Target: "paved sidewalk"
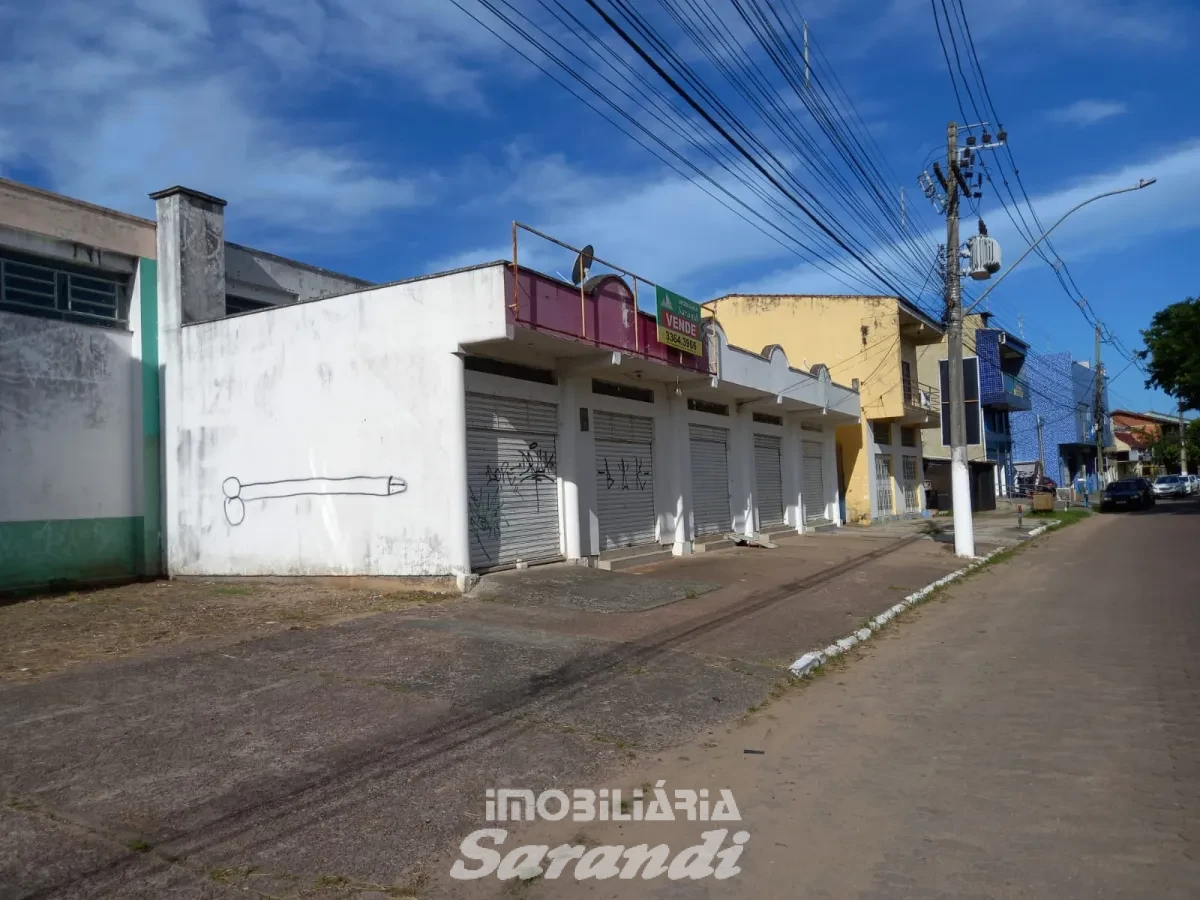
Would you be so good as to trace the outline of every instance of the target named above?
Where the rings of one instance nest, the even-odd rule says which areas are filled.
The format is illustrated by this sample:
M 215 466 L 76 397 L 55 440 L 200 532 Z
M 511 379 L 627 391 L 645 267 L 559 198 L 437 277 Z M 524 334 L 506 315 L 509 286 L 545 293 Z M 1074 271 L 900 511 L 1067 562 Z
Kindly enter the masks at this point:
M 1018 562 L 986 569 L 919 608 L 915 616 L 774 706 L 747 727 L 720 734 L 709 745 L 684 747 L 627 773 L 621 787 L 664 779 L 668 788 L 731 788 L 750 836 L 738 876 L 728 881 L 559 881 L 527 885 L 527 898 L 813 898 L 817 900 L 927 900 L 931 898 L 1055 898 L 1059 900 L 1193 900 L 1200 882 L 1200 606 L 1196 586 L 1200 581 L 1200 501 L 1136 513 L 1093 517 L 1023 549 Z M 642 824 L 537 823 L 512 832 L 504 847 L 535 843 L 553 846 L 582 837 L 589 845 L 665 843 L 677 852 L 718 823 Z M 509 889 L 492 880 L 448 885 L 444 897 L 502 897 Z
M 243 896 L 246 888 L 276 897 L 397 895 L 421 891 L 481 815 L 485 787 L 509 785 L 593 784 L 635 761 L 690 740 L 710 740 L 773 693 L 797 653 L 841 636 L 903 595 L 960 565 L 944 546 L 928 540 L 899 541 L 848 533 L 787 538 L 777 550 L 738 549 L 667 562 L 635 575 L 564 567 L 503 576 L 509 589 L 303 631 L 286 631 L 219 646 L 189 645 L 0 689 L 0 896 L 154 898 Z

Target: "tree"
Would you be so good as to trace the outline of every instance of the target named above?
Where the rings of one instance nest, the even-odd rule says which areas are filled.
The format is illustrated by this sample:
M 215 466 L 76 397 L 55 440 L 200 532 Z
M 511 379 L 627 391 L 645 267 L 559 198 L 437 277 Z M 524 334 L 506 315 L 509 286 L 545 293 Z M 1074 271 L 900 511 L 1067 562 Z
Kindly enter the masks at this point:
M 1155 464 L 1170 469 L 1178 468 L 1180 463 L 1180 439 L 1176 430 L 1169 433 L 1161 434 L 1150 447 L 1151 457 Z M 1200 459 L 1200 418 L 1188 423 L 1184 431 L 1190 468 L 1194 468 L 1196 461 Z
M 1148 379 L 1145 386 L 1158 388 L 1180 401 L 1185 409 L 1200 409 L 1200 299 L 1190 297 L 1185 300 L 1171 305 L 1154 314 L 1149 328 L 1141 332 L 1147 349 L 1138 354 L 1147 364 Z

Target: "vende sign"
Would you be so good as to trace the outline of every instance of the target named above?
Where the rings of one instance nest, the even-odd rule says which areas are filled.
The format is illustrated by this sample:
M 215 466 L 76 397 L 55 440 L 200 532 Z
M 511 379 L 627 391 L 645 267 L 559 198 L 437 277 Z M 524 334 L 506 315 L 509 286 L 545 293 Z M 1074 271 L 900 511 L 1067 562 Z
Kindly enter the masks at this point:
M 666 345 L 696 356 L 703 356 L 703 345 L 700 339 L 701 310 L 699 305 L 660 286 L 656 286 L 657 334 L 659 341 Z

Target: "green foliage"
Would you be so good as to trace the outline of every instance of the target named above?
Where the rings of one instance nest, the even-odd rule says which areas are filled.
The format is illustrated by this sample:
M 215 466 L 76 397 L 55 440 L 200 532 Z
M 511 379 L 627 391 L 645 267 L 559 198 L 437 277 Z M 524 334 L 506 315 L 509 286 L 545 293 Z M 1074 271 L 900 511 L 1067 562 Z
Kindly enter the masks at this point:
M 1147 386 L 1159 388 L 1180 400 L 1186 409 L 1200 409 L 1200 299 L 1190 297 L 1185 300 L 1171 305 L 1154 314 L 1149 328 L 1141 332 L 1147 349 L 1139 354 L 1147 363 Z
M 1170 468 L 1177 467 L 1180 462 L 1180 441 L 1177 433 L 1173 432 L 1160 436 L 1150 448 L 1153 463 Z M 1188 423 L 1184 433 L 1187 444 L 1187 450 L 1189 461 L 1189 468 L 1193 468 L 1190 463 L 1200 459 L 1200 418 Z

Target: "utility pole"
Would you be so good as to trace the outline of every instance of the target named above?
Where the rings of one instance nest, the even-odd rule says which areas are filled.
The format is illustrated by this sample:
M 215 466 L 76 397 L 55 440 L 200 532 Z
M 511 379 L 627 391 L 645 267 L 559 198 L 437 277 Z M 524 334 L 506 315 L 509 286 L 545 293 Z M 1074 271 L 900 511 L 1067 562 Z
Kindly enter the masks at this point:
M 1186 476 L 1188 472 L 1187 447 L 1184 414 L 1184 406 L 1181 400 L 1178 406 L 1178 416 L 1180 436 L 1180 448 L 1181 474 Z
M 1103 387 L 1104 375 L 1103 365 L 1101 361 L 1101 333 L 1100 326 L 1095 327 L 1095 407 L 1094 411 L 1096 456 L 1096 470 L 1098 491 L 1103 491 L 1104 485 L 1103 480 L 1104 462 L 1103 453 L 1104 431 Z
M 967 455 L 964 391 L 961 274 L 959 231 L 959 167 L 958 126 L 953 120 L 947 127 L 947 150 L 948 176 L 945 181 L 947 225 L 945 299 L 947 310 L 948 374 L 951 451 L 951 477 L 955 552 L 958 557 L 975 557 L 970 488 L 970 476 Z
M 1044 473 L 1042 433 L 1042 426 L 1043 422 L 1040 413 L 1036 418 L 1037 444 L 1037 462 L 1035 468 L 1035 476 L 1039 485 L 1041 477 Z

